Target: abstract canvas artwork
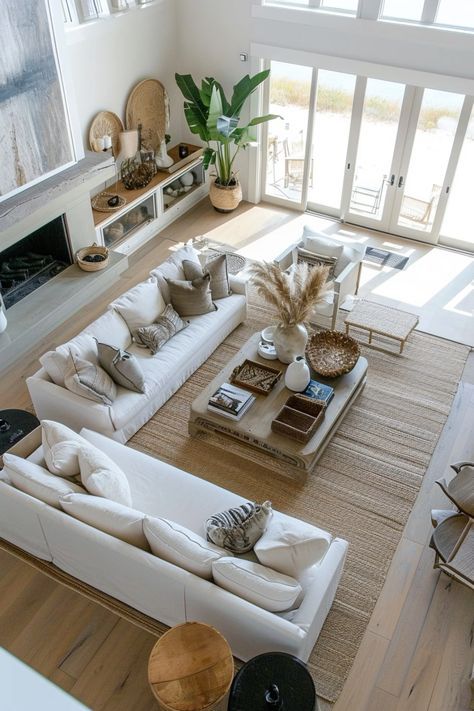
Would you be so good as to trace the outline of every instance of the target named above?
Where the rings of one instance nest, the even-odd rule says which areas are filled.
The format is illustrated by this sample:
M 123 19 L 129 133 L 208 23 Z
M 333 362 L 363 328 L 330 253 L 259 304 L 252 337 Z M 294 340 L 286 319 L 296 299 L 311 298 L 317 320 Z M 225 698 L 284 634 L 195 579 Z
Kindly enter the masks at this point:
M 64 103 L 50 28 L 46 0 L 0 0 L 0 26 L 2 30 L 2 46 L 0 57 L 0 200 L 6 195 L 29 183 L 70 163 L 74 160 L 67 115 Z

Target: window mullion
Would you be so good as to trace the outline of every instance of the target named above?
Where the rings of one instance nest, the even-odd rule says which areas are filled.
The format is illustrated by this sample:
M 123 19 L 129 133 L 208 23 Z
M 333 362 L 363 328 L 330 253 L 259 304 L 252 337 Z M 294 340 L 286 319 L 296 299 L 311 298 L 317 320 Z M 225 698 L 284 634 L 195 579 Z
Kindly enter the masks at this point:
M 320 8 L 321 6 L 321 1 L 323 0 L 309 0 L 309 6 L 312 8 Z
M 421 24 L 433 24 L 435 21 L 440 1 L 441 0 L 425 0 L 421 18 Z
M 378 20 L 382 10 L 383 0 L 359 0 L 359 4 L 357 16 L 362 19 L 373 20 Z

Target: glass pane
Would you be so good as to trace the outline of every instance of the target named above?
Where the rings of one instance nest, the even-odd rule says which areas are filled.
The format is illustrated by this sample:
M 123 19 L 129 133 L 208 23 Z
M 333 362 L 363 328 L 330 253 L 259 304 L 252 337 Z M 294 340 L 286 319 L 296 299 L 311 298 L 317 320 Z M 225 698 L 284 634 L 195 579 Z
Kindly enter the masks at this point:
M 474 0 L 440 0 L 436 20 L 437 24 L 451 25 L 466 28 L 474 29 Z
M 467 217 L 472 198 L 472 168 L 474 164 L 474 109 L 473 109 L 453 182 L 450 191 L 446 210 L 441 230 L 441 235 L 464 242 L 467 246 L 474 247 L 474 232 L 471 221 Z
M 405 85 L 368 78 L 367 83 L 354 178 L 350 207 L 351 212 L 368 216 L 372 219 L 381 220 L 387 191 L 387 181 L 389 177 L 397 135 L 399 121 L 405 88 Z
M 415 21 L 419 21 L 421 20 L 424 3 L 424 0 L 385 0 L 381 17 L 385 18 Z
M 426 232 L 431 230 L 452 147 L 464 96 L 436 90 L 425 89 L 408 170 L 405 182 L 404 195 L 401 206 L 398 225 Z
M 266 194 L 297 202 L 301 201 L 303 185 L 304 162 L 312 73 L 312 68 L 308 67 L 271 61 L 269 111 L 282 116 L 284 120 L 276 119 L 268 124 L 268 133 Z
M 345 169 L 346 156 L 351 122 L 351 114 L 356 80 L 356 76 L 321 69 L 318 73 L 318 82 L 314 123 L 312 159 L 309 181 L 308 201 L 324 207 L 340 208 Z
M 264 5 L 291 5 L 304 6 L 308 6 L 309 2 L 309 0 L 265 0 Z
M 321 8 L 339 10 L 350 13 L 355 15 L 357 12 L 359 0 L 321 0 Z

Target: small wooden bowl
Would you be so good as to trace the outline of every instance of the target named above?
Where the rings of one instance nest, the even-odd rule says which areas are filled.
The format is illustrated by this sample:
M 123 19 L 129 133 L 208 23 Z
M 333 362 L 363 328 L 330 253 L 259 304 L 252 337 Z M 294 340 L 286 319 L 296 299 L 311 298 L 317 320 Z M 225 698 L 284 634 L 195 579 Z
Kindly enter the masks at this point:
M 306 349 L 306 357 L 312 368 L 317 374 L 327 378 L 334 378 L 350 372 L 356 364 L 360 355 L 360 351 L 359 344 L 351 337 L 339 331 L 323 331 L 312 335 L 309 340 Z

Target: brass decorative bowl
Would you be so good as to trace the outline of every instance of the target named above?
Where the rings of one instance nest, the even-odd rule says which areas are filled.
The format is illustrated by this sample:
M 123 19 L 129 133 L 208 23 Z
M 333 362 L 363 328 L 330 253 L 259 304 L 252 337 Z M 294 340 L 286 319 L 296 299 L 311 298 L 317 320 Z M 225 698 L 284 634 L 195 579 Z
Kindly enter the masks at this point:
M 353 369 L 357 362 L 360 355 L 360 351 L 359 344 L 351 337 L 341 332 L 329 330 L 313 334 L 309 340 L 306 349 L 306 357 L 312 369 L 318 374 L 327 378 L 334 378 L 349 372 Z

